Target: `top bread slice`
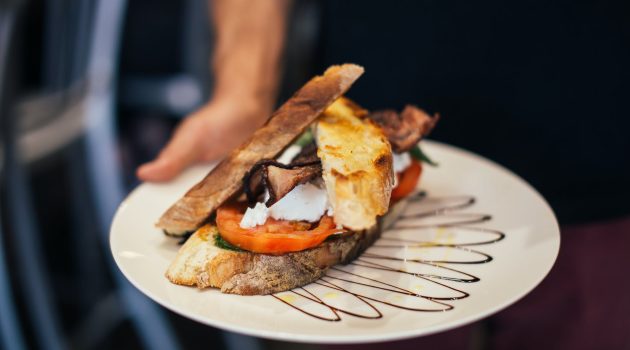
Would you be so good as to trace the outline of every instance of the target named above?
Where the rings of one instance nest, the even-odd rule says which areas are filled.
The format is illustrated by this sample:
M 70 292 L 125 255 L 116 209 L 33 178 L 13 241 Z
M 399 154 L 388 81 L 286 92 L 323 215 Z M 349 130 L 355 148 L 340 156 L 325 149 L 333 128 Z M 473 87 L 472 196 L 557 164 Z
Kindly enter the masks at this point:
M 156 226 L 173 235 L 180 235 L 194 231 L 205 223 L 210 215 L 224 202 L 235 195 L 241 190 L 243 177 L 257 161 L 276 157 L 289 145 L 331 104 L 346 91 L 364 72 L 363 67 L 352 64 L 344 64 L 330 67 L 325 73 L 310 80 L 274 113 L 263 127 L 259 129 L 242 145 L 234 150 L 200 182 L 192 188 L 163 214 Z
M 394 180 L 392 152 L 390 144 L 381 130 L 367 119 L 361 119 L 358 115 L 360 111 L 349 99 L 340 98 L 327 108 L 315 124 L 315 132 L 318 149 L 317 153 L 322 163 L 323 172 L 322 174 L 334 213 L 335 222 L 347 228 L 357 231 L 370 228 L 376 224 L 376 219 L 387 212 Z

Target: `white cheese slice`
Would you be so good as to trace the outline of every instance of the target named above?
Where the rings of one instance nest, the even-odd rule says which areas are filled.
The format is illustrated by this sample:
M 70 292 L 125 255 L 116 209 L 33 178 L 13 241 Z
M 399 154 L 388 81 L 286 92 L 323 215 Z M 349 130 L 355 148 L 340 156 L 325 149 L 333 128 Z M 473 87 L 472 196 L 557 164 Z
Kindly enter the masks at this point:
M 297 154 L 299 154 L 302 149 L 303 148 L 297 145 L 290 145 L 277 159 L 278 162 L 284 164 L 289 164 Z
M 240 223 L 240 228 L 252 228 L 258 225 L 264 224 L 268 217 L 280 220 L 306 221 L 313 222 L 317 221 L 325 214 L 332 215 L 332 208 L 325 188 L 321 188 L 311 183 L 305 183 L 297 186 L 272 206 L 268 208 L 261 202 L 257 203 L 253 209 L 248 207 Z
M 264 203 L 258 202 L 253 209 L 248 207 L 239 225 L 242 228 L 252 228 L 256 226 L 261 225 L 265 223 L 269 215 L 269 208 L 266 207 Z
M 410 152 L 405 152 L 400 154 L 394 153 L 393 154 L 393 167 L 394 173 L 398 173 L 402 172 L 408 168 L 411 164 L 411 157 L 409 153 Z
M 402 172 L 408 168 L 411 164 L 411 157 L 408 151 L 401 154 L 393 153 L 393 168 L 394 174 L 398 174 Z M 398 184 L 398 176 L 394 176 L 394 183 L 393 187 L 395 188 Z

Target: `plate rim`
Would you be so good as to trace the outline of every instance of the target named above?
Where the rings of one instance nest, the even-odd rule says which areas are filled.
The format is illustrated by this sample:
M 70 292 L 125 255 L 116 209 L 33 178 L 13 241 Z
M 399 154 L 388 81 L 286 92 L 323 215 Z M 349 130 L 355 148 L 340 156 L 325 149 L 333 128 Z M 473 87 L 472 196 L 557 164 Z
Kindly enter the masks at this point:
M 300 339 L 295 338 L 296 334 L 291 332 L 265 330 L 236 325 L 232 323 L 219 321 L 191 314 L 162 298 L 141 285 L 125 271 L 114 249 L 115 240 L 113 232 L 114 224 L 132 197 L 136 196 L 141 188 L 151 184 L 141 183 L 132 190 L 118 206 L 111 222 L 109 233 L 109 240 L 110 252 L 119 270 L 131 285 L 147 297 L 161 306 L 177 314 L 205 325 L 214 327 L 218 329 L 245 335 L 283 341 L 302 343 L 340 344 L 376 343 L 401 340 L 431 335 L 464 326 L 492 315 L 516 303 L 522 299 L 540 284 L 549 274 L 558 258 L 561 242 L 560 227 L 555 213 L 545 198 L 530 184 L 524 179 L 506 167 L 494 161 L 468 150 L 446 143 L 427 139 L 423 139 L 421 143 L 458 153 L 482 162 L 518 182 L 529 190 L 543 206 L 544 211 L 553 219 L 551 223 L 556 239 L 555 249 L 553 253 L 553 257 L 534 283 L 507 300 L 483 311 L 445 324 L 440 323 L 421 328 L 421 332 L 417 330 L 408 330 L 371 335 L 335 335 L 325 338 L 320 335 L 306 334 L 299 334 Z

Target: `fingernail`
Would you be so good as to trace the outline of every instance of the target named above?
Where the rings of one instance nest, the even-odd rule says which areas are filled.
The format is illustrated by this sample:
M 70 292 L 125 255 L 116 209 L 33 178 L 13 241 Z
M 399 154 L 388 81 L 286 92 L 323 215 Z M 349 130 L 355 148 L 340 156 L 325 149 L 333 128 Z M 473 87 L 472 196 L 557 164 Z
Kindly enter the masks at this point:
M 177 173 L 176 164 L 164 159 L 158 159 L 151 162 L 144 164 L 138 168 L 137 173 L 139 178 L 145 181 L 153 181 L 158 182 L 167 181 L 174 177 Z

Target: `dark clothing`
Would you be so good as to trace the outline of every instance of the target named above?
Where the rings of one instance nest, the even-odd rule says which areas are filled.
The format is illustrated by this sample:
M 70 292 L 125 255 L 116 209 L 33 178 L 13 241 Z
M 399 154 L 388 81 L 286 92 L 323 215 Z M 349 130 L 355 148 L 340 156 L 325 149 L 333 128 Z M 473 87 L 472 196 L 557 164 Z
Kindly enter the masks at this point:
M 485 1 L 398 1 L 380 2 L 346 0 L 325 2 L 319 52 L 321 66 L 352 61 L 366 67 L 366 74 L 350 91 L 349 96 L 370 109 L 401 108 L 407 103 L 413 103 L 444 116 L 431 137 L 474 151 L 507 167 L 526 179 L 546 197 L 563 223 L 590 221 L 630 214 L 630 64 L 630 2 L 625 1 Z

